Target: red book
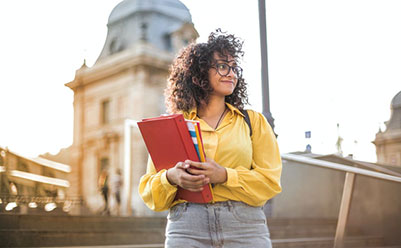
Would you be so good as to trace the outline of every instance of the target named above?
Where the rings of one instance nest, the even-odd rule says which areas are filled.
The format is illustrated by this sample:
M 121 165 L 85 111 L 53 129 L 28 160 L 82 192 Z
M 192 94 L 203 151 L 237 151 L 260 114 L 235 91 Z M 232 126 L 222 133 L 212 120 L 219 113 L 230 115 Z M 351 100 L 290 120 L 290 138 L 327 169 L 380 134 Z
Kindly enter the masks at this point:
M 178 162 L 182 162 L 188 159 L 190 160 L 200 162 L 193 142 L 184 118 L 182 114 L 175 114 L 173 115 L 163 116 L 145 119 L 137 123 L 148 151 L 151 157 L 157 171 L 164 169 L 168 169 L 175 166 Z M 203 191 L 199 192 L 192 192 L 179 187 L 176 195 L 176 199 L 183 199 L 190 202 L 201 203 L 207 203 L 213 200 L 211 188 L 209 183 L 208 187 L 204 187 Z

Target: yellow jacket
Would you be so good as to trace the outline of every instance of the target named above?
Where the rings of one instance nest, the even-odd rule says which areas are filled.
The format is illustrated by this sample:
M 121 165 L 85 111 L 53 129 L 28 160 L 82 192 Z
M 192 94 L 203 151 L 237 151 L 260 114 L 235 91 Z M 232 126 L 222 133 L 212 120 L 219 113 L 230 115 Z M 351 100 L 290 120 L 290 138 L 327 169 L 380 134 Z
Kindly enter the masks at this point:
M 238 109 L 227 103 L 226 104 L 230 111 L 226 115 L 216 130 L 212 128 L 205 122 L 196 116 L 196 108 L 187 113 L 183 113 L 186 119 L 199 120 L 201 128 L 203 140 L 206 156 L 213 159 L 227 170 L 227 182 L 215 185 L 213 189 L 213 198 L 215 202 L 231 200 L 243 202 L 253 206 L 260 206 L 264 205 L 266 201 L 281 192 L 280 178 L 282 167 L 281 159 L 276 139 L 274 134 L 270 126 L 263 115 L 257 112 L 250 110 L 248 111 L 252 128 L 252 137 L 250 137 L 249 127 L 246 123 L 243 115 Z M 155 211 L 163 211 L 185 200 L 180 200 L 174 201 L 177 188 L 169 183 L 166 176 L 166 170 L 156 171 L 152 162 L 149 158 L 146 174 L 140 178 L 139 192 L 146 205 L 151 209 Z

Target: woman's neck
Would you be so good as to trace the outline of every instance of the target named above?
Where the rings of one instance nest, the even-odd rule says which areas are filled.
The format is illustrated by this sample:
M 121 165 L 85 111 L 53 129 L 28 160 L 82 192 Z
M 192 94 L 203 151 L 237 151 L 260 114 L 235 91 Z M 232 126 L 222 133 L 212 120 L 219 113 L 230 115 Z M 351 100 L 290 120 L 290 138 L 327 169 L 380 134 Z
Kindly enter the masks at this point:
M 200 118 L 204 119 L 220 117 L 225 109 L 226 107 L 225 102 L 225 98 L 211 96 L 207 105 L 203 105 L 199 106 L 197 110 L 197 114 Z

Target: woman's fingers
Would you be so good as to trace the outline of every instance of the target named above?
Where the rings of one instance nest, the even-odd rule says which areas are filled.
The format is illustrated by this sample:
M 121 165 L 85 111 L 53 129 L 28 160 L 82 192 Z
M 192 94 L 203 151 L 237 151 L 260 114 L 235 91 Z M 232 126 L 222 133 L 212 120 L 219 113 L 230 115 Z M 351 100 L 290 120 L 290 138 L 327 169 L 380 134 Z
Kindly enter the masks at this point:
M 213 159 L 207 158 L 206 159 L 207 162 L 200 163 L 202 162 L 197 162 L 189 160 L 187 160 L 184 162 L 190 164 L 190 168 L 186 169 L 188 172 L 194 175 L 204 175 L 208 178 L 210 179 L 210 183 L 224 183 L 227 179 L 227 173 L 226 169 L 222 166 L 216 163 Z
M 199 173 L 203 171 L 198 167 L 205 167 L 201 165 L 203 163 L 187 160 L 184 162 L 178 162 L 175 167 L 176 169 L 175 173 L 177 173 L 177 177 L 178 185 L 185 189 L 196 192 L 199 191 L 203 190 L 204 185 L 209 184 L 210 180 L 205 174 Z
M 205 164 L 201 162 L 197 162 L 189 160 L 187 160 L 186 159 L 185 164 L 187 164 L 193 167 L 200 169 L 205 169 Z
M 186 174 L 181 177 L 182 181 L 183 182 L 187 184 L 192 184 L 196 186 L 203 186 L 206 178 L 204 175 L 194 175 Z
M 180 175 L 180 186 L 186 189 L 191 190 L 199 191 L 202 190 L 204 185 L 208 183 L 209 183 L 209 179 L 207 178 L 203 175 L 191 175 L 187 173 Z
M 182 162 L 178 162 L 176 165 L 177 168 L 185 169 L 189 168 L 190 165 L 187 163 Z
M 207 171 L 205 170 L 197 169 L 189 168 L 185 170 L 187 171 L 187 172 L 193 175 L 203 175 L 207 176 Z

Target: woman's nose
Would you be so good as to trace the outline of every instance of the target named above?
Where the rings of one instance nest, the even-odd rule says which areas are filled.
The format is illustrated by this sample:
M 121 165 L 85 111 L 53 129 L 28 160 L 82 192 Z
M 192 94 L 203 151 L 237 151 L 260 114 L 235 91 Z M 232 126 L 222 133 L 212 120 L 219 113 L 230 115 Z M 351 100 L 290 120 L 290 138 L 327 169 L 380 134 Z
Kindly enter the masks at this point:
M 235 74 L 234 71 L 232 67 L 230 67 L 229 70 L 229 72 L 227 76 L 229 76 L 233 78 L 237 78 L 236 72 Z

